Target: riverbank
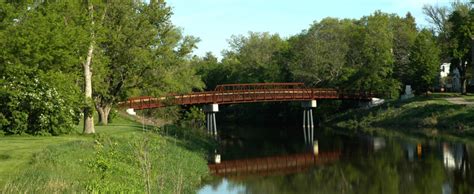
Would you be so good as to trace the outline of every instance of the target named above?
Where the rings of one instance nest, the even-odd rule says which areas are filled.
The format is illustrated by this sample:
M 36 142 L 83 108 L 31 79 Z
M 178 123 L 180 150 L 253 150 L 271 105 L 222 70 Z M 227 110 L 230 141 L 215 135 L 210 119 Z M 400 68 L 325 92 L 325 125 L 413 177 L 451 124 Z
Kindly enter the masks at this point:
M 326 123 L 326 125 L 356 131 L 361 131 L 366 133 L 397 134 L 405 134 L 438 139 L 448 139 L 474 141 L 474 106 L 470 104 L 474 99 L 472 95 L 466 96 L 462 96 L 455 94 L 442 94 L 436 93 L 428 96 L 420 96 L 404 101 L 389 101 L 384 105 L 370 109 L 361 109 L 351 110 L 332 116 Z
M 144 132 L 142 124 L 120 117 L 108 126 L 96 126 L 96 134 L 88 136 L 78 135 L 67 135 L 56 137 L 34 137 L 30 136 L 0 137 L 1 144 L 0 151 L 0 189 L 7 193 L 60 193 L 93 192 L 187 193 L 195 192 L 201 183 L 201 179 L 208 175 L 207 162 L 207 150 L 213 146 L 204 134 L 199 131 L 179 128 L 172 125 L 157 127 L 146 126 L 148 130 Z

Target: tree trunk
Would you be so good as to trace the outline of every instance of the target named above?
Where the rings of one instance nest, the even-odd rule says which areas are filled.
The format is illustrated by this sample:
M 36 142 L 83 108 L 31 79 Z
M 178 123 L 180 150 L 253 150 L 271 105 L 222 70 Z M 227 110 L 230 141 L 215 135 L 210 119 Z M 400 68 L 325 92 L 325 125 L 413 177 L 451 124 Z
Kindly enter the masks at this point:
M 467 82 L 465 77 L 461 77 L 460 80 L 461 84 L 460 82 L 461 86 L 461 93 L 462 95 L 466 95 L 467 93 Z
M 462 95 L 466 95 L 467 93 L 467 88 L 466 90 L 467 85 L 466 80 L 466 66 L 465 62 L 461 59 L 458 61 L 460 61 L 460 65 L 458 66 L 462 67 L 459 69 L 460 76 L 461 92 Z
M 83 66 L 84 66 L 84 74 L 85 84 L 84 88 L 87 107 L 84 110 L 84 126 L 83 133 L 87 134 L 94 133 L 95 133 L 93 117 L 93 110 L 90 109 L 90 104 L 92 101 L 92 73 L 90 69 L 91 62 L 94 48 L 93 44 L 91 42 L 88 53 L 86 61 Z
M 108 123 L 108 117 L 111 109 L 111 105 L 106 105 L 104 106 L 96 106 L 97 111 L 99 115 L 99 124 L 103 125 L 107 125 Z
M 83 65 L 84 71 L 84 82 L 85 82 L 84 86 L 85 98 L 87 106 L 89 106 L 84 109 L 84 125 L 83 132 L 84 134 L 88 134 L 95 133 L 94 123 L 93 118 L 93 111 L 90 106 L 90 104 L 92 101 L 92 76 L 91 65 L 94 49 L 94 35 L 92 32 L 91 35 L 92 40 L 89 46 L 86 61 Z M 89 8 L 89 9 L 92 21 L 92 25 L 94 24 L 93 19 L 93 7 L 90 3 Z

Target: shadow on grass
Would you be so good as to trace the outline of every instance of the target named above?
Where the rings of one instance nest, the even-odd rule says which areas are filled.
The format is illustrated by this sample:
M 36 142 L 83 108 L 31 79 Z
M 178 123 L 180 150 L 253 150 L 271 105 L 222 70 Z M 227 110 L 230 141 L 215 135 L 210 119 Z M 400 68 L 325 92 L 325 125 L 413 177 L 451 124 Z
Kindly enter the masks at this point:
M 210 137 L 210 136 L 206 134 L 204 129 L 192 129 L 188 127 L 183 127 L 173 124 L 169 124 L 159 127 L 154 127 L 152 130 L 156 133 L 160 134 L 161 136 L 170 138 L 169 141 L 175 141 L 176 144 L 188 150 L 195 152 L 195 151 L 200 152 L 208 153 L 212 150 L 217 147 L 217 142 Z
M 433 94 L 429 96 L 420 96 L 403 101 L 390 101 L 379 107 L 375 107 L 371 109 L 361 109 L 349 110 L 341 114 L 335 115 L 333 119 L 328 121 L 331 125 L 346 128 L 346 130 L 353 131 L 357 129 L 371 133 L 382 132 L 390 134 L 390 131 L 404 133 L 419 137 L 439 138 L 443 138 L 465 140 L 472 140 L 474 137 L 474 107 L 470 106 L 452 104 L 442 98 L 460 96 L 457 94 Z M 365 130 L 377 128 L 381 130 Z
M 158 134 L 164 138 L 168 141 L 182 147 L 187 150 L 194 152 L 198 152 L 204 154 L 209 152 L 216 147 L 216 143 L 211 137 L 206 134 L 204 129 L 192 129 L 189 127 L 180 126 L 177 124 L 166 124 L 162 126 L 157 126 L 148 124 L 144 124 L 137 120 L 129 116 L 119 115 L 114 122 L 106 126 L 96 126 L 96 133 L 113 136 L 130 137 L 136 135 L 139 133 L 145 133 L 150 132 Z
M 393 114 L 386 115 L 385 118 L 383 116 L 382 118 L 378 117 L 376 122 L 373 123 L 374 126 L 383 127 L 439 127 L 440 120 L 451 119 L 445 117 L 454 113 L 460 109 L 459 105 L 432 104 L 426 104 L 426 105 L 409 108 L 403 108 L 399 110 L 395 110 Z
M 458 132 L 462 133 L 463 132 L 468 132 L 470 131 L 472 133 L 465 133 L 473 135 L 472 131 L 474 130 L 474 109 L 465 107 L 467 108 L 462 109 L 454 114 L 448 116 L 444 116 L 440 122 L 438 126 L 441 127 L 446 128 L 450 128 L 457 131 Z

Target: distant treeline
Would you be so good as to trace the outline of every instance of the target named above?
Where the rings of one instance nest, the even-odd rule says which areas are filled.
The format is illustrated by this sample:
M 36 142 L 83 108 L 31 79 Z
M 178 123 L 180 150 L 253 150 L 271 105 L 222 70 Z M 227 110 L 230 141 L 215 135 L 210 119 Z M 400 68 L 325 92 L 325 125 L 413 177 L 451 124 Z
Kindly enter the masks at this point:
M 452 62 L 451 70 L 458 68 L 460 75 L 460 79 L 465 93 L 466 80 L 472 74 L 466 69 L 471 66 L 472 38 L 474 34 L 474 18 L 473 3 L 457 1 L 448 7 L 424 6 L 423 11 L 432 25 L 421 28 L 409 12 L 403 17 L 378 11 L 358 19 L 325 18 L 312 24 L 300 33 L 286 38 L 266 32 L 250 32 L 246 35 L 232 36 L 229 41 L 229 49 L 222 52 L 223 56 L 220 60 L 210 52 L 203 57 L 194 57 L 193 61 L 208 90 L 213 90 L 217 84 L 232 83 L 279 82 L 304 82 L 307 86 L 324 88 L 328 87 L 346 90 L 357 90 L 384 93 L 386 97 L 397 98 L 403 91 L 405 85 L 411 85 L 416 94 L 426 93 L 441 84 L 439 75 L 441 63 Z M 296 125 L 302 117 L 300 108 L 294 103 L 270 103 L 266 104 L 238 105 L 222 108 L 223 113 L 217 117 L 226 122 L 247 123 L 254 125 Z M 319 101 L 315 116 L 315 120 L 325 120 L 327 116 L 358 105 L 355 101 Z
M 404 85 L 411 85 L 417 93 L 424 93 L 437 84 L 441 62 L 450 62 L 460 70 L 462 81 L 465 85 L 466 73 L 461 64 L 471 64 L 472 37 L 474 37 L 474 17 L 473 4 L 468 2 L 455 2 L 449 7 L 424 6 L 423 10 L 432 26 L 428 28 L 419 28 L 412 14 L 408 13 L 403 17 L 378 11 L 370 15 L 357 19 L 324 18 L 320 21 L 316 21 L 307 29 L 296 35 L 286 38 L 281 38 L 278 34 L 251 32 L 247 35 L 232 36 L 229 42 L 229 50 L 224 50 L 222 60 L 218 61 L 216 57 L 209 53 L 205 56 L 193 60 L 208 89 L 213 89 L 216 85 L 224 83 L 283 82 L 298 81 L 314 87 L 333 87 L 344 89 L 385 92 L 394 98 L 404 89 Z

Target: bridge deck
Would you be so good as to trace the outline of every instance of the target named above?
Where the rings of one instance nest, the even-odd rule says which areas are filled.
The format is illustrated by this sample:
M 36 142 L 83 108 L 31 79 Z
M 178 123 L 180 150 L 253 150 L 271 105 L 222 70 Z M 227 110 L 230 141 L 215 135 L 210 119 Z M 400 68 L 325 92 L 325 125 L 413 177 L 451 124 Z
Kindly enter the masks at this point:
M 138 110 L 145 109 L 157 108 L 174 105 L 181 105 L 214 104 L 230 104 L 256 102 L 281 101 L 298 101 L 307 100 L 330 99 L 342 99 L 365 100 L 372 100 L 370 99 L 376 95 L 366 92 L 355 92 L 339 91 L 334 89 L 318 88 L 305 88 L 303 83 L 263 83 L 259 84 L 227 84 L 217 86 L 214 91 L 198 92 L 194 92 L 189 94 L 175 95 L 170 95 L 156 98 L 147 96 L 131 98 L 121 105 Z

